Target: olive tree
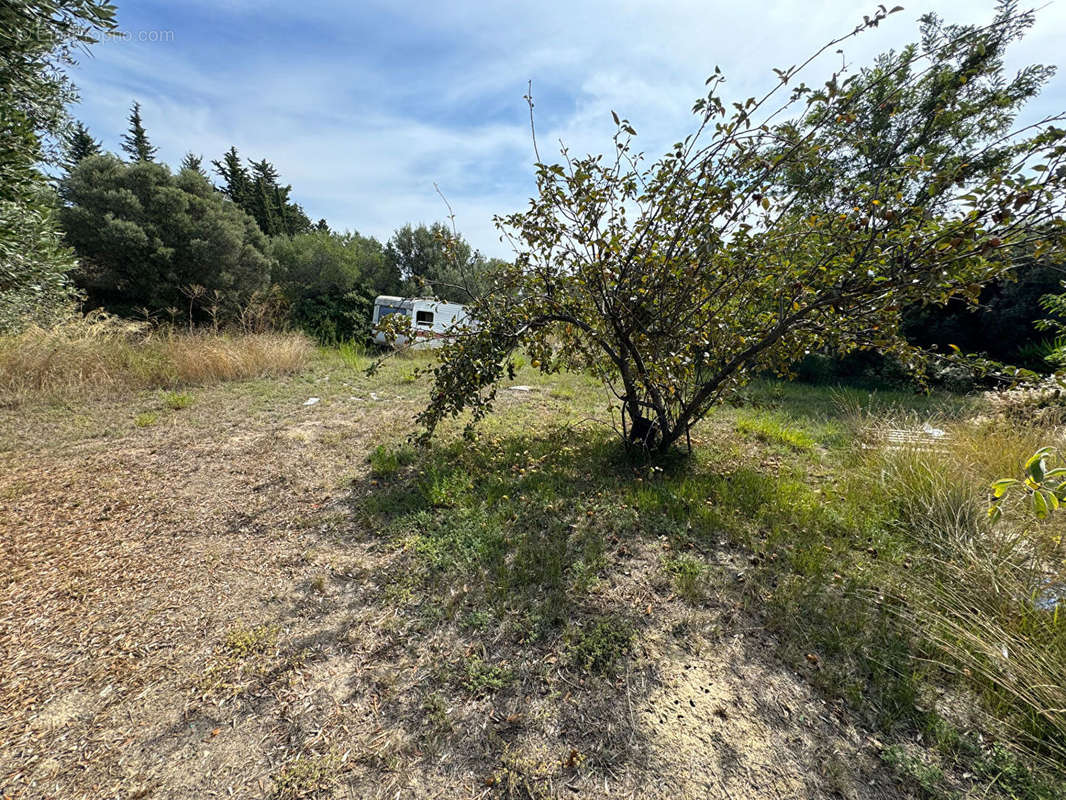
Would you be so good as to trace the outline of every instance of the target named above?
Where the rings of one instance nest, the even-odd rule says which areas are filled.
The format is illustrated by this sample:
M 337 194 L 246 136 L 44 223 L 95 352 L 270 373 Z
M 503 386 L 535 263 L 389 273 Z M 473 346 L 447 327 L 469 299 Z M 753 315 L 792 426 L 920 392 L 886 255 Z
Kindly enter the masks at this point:
M 625 440 L 657 452 L 671 447 L 728 392 L 759 372 L 783 372 L 812 349 L 893 351 L 916 366 L 919 354 L 900 333 L 903 310 L 958 297 L 975 299 L 984 283 L 1009 271 L 1017 257 L 1035 253 L 1054 259 L 1062 255 L 1066 138 L 1057 116 L 1019 127 L 1016 114 L 1053 74 L 1050 68 L 1033 66 L 1009 78 L 1003 74 L 1004 52 L 1032 25 L 1033 17 L 1004 2 L 988 26 L 947 26 L 933 14 L 922 18 L 920 41 L 853 73 L 843 65 L 817 86 L 798 81 L 824 54 L 893 13 L 882 6 L 851 32 L 831 42 L 798 67 L 776 70 L 776 84 L 762 96 L 730 104 L 723 98 L 724 78 L 717 67 L 705 95 L 695 103 L 696 130 L 651 164 L 635 150 L 635 129 L 617 114 L 612 156 L 573 157 L 564 147 L 560 163 L 536 163 L 537 194 L 525 210 L 496 220 L 516 249 L 516 261 L 496 274 L 494 291 L 470 305 L 477 325 L 440 350 L 429 406 L 419 416 L 428 437 L 441 420 L 471 409 L 474 423 L 491 409 L 498 381 L 513 368 L 512 355 L 522 347 L 545 373 L 575 367 L 595 370 L 611 393 Z
M 41 167 L 46 164 L 56 166 L 62 162 L 62 142 L 68 133 L 69 118 L 65 107 L 77 97 L 66 71 L 80 51 L 115 26 L 113 5 L 102 0 L 24 0 L 0 3 L 0 332 L 17 330 L 28 323 L 49 324 L 68 311 L 76 295 L 68 275 L 75 266 L 73 254 L 63 242 L 56 223 L 56 197 Z

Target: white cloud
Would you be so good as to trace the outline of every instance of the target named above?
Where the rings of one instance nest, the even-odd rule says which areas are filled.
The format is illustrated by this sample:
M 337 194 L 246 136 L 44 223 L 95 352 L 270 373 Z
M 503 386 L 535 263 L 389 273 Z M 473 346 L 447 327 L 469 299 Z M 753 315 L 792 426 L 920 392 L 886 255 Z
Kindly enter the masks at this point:
M 165 160 L 175 164 L 188 148 L 216 158 L 233 143 L 247 156 L 271 158 L 311 216 L 383 238 L 405 222 L 439 220 L 446 212 L 433 187 L 435 181 L 445 191 L 469 240 L 491 254 L 503 254 L 490 218 L 523 206 L 532 188 L 532 152 L 524 94 L 527 80 L 533 80 L 541 155 L 555 154 L 560 136 L 576 153 L 609 149 L 612 109 L 630 118 L 640 134 L 638 146 L 653 156 L 690 131 L 689 108 L 717 63 L 728 76 L 728 92 L 740 100 L 771 85 L 771 66 L 789 66 L 871 13 L 877 4 L 823 0 L 712 5 L 694 0 L 595 2 L 476 2 L 427 4 L 422 2 L 307 3 L 195 0 L 184 5 L 190 24 L 184 28 L 172 4 L 119 9 L 125 28 L 174 28 L 173 42 L 101 44 L 74 76 L 84 99 L 78 113 L 114 148 L 132 98 L 140 99 L 149 132 Z M 843 46 L 849 61 L 860 66 L 876 53 L 916 38 L 916 18 L 933 7 L 950 21 L 977 22 L 992 18 L 992 3 L 921 1 Z M 1034 61 L 1056 62 L 1066 25 L 1066 4 L 1054 4 L 1039 12 L 1037 27 L 1013 55 L 1015 66 Z M 1059 78 L 1034 109 L 1066 109 L 1066 92 Z M 257 44 L 256 36 L 265 30 L 274 39 Z M 153 24 L 166 10 L 171 23 Z

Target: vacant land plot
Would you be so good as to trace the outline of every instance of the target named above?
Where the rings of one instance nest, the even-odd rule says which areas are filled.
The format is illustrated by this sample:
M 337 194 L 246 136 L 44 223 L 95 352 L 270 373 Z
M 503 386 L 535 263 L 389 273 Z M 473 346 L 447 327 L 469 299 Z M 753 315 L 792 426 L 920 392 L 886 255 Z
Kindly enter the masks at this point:
M 933 656 L 919 664 L 889 599 L 870 598 L 870 573 L 908 558 L 874 509 L 846 502 L 845 473 L 863 481 L 856 431 L 870 426 L 861 407 L 919 408 L 949 428 L 962 412 L 960 401 L 760 385 L 694 431 L 695 458 L 655 467 L 635 465 L 619 456 L 604 399 L 590 378 L 521 373 L 476 441 L 465 442 L 452 430 L 431 451 L 418 453 L 404 443 L 426 390 L 412 360 L 394 360 L 374 379 L 363 375 L 358 358 L 323 353 L 300 375 L 108 400 L 29 405 L 0 412 L 0 521 L 4 583 L 0 605 L 0 793 L 17 798 L 376 797 L 766 797 L 886 798 L 913 795 L 1053 797 L 1056 788 L 975 736 L 991 719 Z M 1020 435 L 996 455 L 1007 465 L 1042 435 Z

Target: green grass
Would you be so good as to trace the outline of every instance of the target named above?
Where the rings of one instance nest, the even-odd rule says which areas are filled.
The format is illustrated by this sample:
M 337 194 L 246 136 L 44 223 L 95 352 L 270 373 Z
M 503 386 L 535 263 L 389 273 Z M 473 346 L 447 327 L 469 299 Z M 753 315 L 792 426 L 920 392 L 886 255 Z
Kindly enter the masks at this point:
M 570 664 L 577 669 L 584 672 L 605 675 L 613 674 L 629 653 L 635 634 L 631 625 L 624 619 L 611 617 L 593 619 L 578 627 L 574 627 L 568 632 L 566 653 Z
M 810 451 L 815 447 L 816 441 L 808 432 L 788 419 L 783 419 L 776 415 L 764 412 L 758 413 L 737 414 L 736 429 L 739 433 L 746 436 L 753 436 L 764 443 L 784 445 L 797 451 Z
M 356 342 L 345 342 L 340 344 L 335 348 L 330 348 L 331 352 L 336 354 L 347 366 L 356 371 L 362 371 L 369 367 L 373 361 L 373 357 L 366 346 Z
M 155 424 L 159 418 L 159 414 L 155 412 L 141 412 L 134 419 L 134 424 L 138 427 L 149 427 Z
M 180 410 L 186 408 L 191 405 L 193 399 L 190 394 L 181 392 L 168 392 L 163 393 L 162 398 L 164 405 L 171 410 Z
M 613 434 L 601 427 L 572 427 L 577 411 L 598 402 L 596 386 L 585 376 L 566 376 L 552 385 L 527 369 L 516 381 L 548 389 L 538 411 L 515 410 L 486 419 L 473 442 L 445 436 L 426 451 L 380 447 L 370 456 L 372 473 L 386 482 L 364 504 L 368 526 L 381 531 L 407 555 L 390 591 L 396 600 L 412 606 L 461 584 L 466 595 L 419 611 L 426 619 L 455 618 L 476 638 L 507 629 L 518 642 L 560 641 L 564 663 L 586 674 L 611 674 L 623 662 L 640 632 L 621 609 L 601 609 L 594 602 L 601 582 L 643 542 L 664 550 L 654 567 L 669 592 L 695 608 L 712 601 L 739 603 L 779 636 L 779 654 L 828 696 L 841 701 L 888 739 L 934 730 L 931 765 L 945 758 L 953 773 L 977 775 L 993 741 L 1003 742 L 1021 786 L 1040 786 L 1040 773 L 1066 745 L 1066 725 L 1054 716 L 1055 691 L 1025 693 L 1021 683 L 1066 667 L 1066 613 L 1042 616 L 1024 611 L 1024 600 L 995 600 L 987 587 L 1007 578 L 1002 569 L 968 581 L 970 610 L 943 590 L 961 579 L 938 565 L 961 564 L 964 551 L 991 569 L 991 554 L 965 550 L 968 542 L 989 540 L 983 514 L 987 482 L 1011 471 L 1041 432 L 1006 433 L 963 423 L 973 404 L 958 397 L 803 386 L 760 381 L 745 390 L 743 406 L 722 408 L 697 427 L 695 453 L 651 465 L 628 461 Z M 954 430 L 950 452 L 910 453 L 857 448 L 855 440 L 880 419 L 904 426 L 927 420 Z M 930 701 L 943 691 L 965 692 L 987 718 L 984 745 L 961 749 Z M 1020 674 L 997 671 L 975 643 L 1009 634 Z M 726 581 L 711 555 L 724 539 L 744 553 L 741 579 Z M 892 767 L 922 791 L 940 791 L 934 774 L 899 756 Z M 472 691 L 490 691 L 494 675 L 473 661 L 468 671 Z

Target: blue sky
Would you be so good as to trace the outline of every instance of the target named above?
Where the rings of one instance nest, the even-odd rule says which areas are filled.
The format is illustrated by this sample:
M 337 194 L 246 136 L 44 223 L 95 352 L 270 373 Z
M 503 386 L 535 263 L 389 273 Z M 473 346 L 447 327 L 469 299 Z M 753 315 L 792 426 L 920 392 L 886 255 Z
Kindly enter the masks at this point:
M 447 212 L 433 185 L 437 182 L 454 208 L 459 228 L 475 246 L 490 255 L 509 255 L 493 227 L 492 216 L 522 208 L 532 192 L 532 148 L 524 93 L 532 79 L 541 154 L 547 160 L 562 139 L 574 152 L 602 152 L 610 146 L 612 109 L 631 120 L 639 132 L 638 147 L 653 156 L 691 130 L 690 107 L 717 63 L 728 76 L 727 93 L 739 101 L 772 84 L 771 67 L 788 67 L 871 13 L 877 4 L 841 1 L 714 3 L 685 0 L 586 2 L 575 0 L 438 2 L 307 0 L 116 0 L 124 38 L 100 42 L 71 73 L 83 100 L 72 110 L 109 149 L 117 149 L 131 101 L 140 100 L 145 124 L 162 160 L 175 166 L 187 150 L 215 159 L 233 144 L 247 157 L 271 159 L 311 217 L 385 240 L 402 223 L 441 220 Z M 988 22 L 994 9 L 990 0 L 902 3 L 907 8 L 845 46 L 847 61 L 859 67 L 879 52 L 915 39 L 919 15 L 933 9 L 952 22 Z M 1057 0 L 1040 11 L 1035 29 L 1013 54 L 1013 68 L 1032 62 L 1059 64 L 1066 39 L 1066 0 Z M 1025 114 L 1030 117 L 1066 109 L 1066 70 Z M 831 67 L 827 62 L 806 77 L 810 84 Z

